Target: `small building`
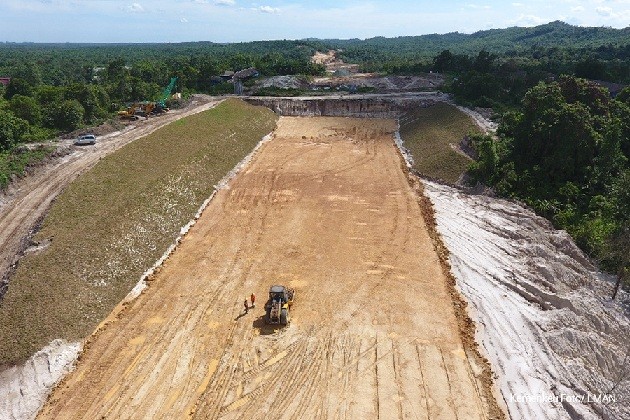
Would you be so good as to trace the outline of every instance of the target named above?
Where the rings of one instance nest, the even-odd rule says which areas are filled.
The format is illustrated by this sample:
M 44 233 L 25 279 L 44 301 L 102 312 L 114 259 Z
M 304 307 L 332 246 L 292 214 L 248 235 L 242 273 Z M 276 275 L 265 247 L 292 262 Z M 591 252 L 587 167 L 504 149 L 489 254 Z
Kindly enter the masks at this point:
M 221 78 L 226 81 L 231 80 L 234 75 L 234 72 L 232 71 L 226 71 L 221 75 L 220 76 Z
M 9 77 L 0 77 L 0 84 L 4 85 L 5 87 L 9 85 L 11 78 Z
M 626 86 L 626 85 L 615 83 L 599 80 L 593 80 L 593 82 L 602 87 L 606 88 L 609 92 L 611 96 L 611 97 L 615 98 Z
M 260 73 L 256 69 L 252 67 L 252 68 L 243 69 L 235 73 L 232 78 L 234 85 L 234 93 L 237 95 L 243 95 L 244 86 L 243 85 L 243 81 L 253 78 L 258 77 Z
M 254 68 L 247 68 L 234 73 L 233 78 L 236 79 L 245 80 L 251 78 L 257 77 L 259 76 L 259 72 Z
M 223 83 L 225 80 L 220 76 L 212 76 L 210 79 L 210 85 L 213 86 Z

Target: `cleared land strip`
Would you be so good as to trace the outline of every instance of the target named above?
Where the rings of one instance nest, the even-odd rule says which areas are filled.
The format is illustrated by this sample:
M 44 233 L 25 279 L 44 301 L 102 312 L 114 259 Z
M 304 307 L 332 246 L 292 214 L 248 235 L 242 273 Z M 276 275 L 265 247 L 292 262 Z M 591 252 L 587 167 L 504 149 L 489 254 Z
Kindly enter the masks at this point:
M 286 118 L 281 118 L 273 140 L 263 146 L 246 171 L 240 174 L 227 189 L 221 190 L 142 296 L 108 320 L 108 324 L 90 340 L 75 372 L 53 393 L 39 418 L 252 418 L 260 416 L 287 418 L 489 418 L 489 410 L 477 375 L 481 369 L 468 357 L 461 340 L 446 279 L 424 223 L 417 195 L 409 184 L 393 141 L 395 121 L 337 118 Z M 262 303 L 270 284 L 284 284 L 297 288 L 292 325 L 282 331 L 264 327 Z M 259 307 L 243 315 L 241 302 L 254 291 L 258 297 Z
M 11 267 L 18 259 L 30 232 L 46 213 L 55 197 L 81 173 L 95 164 L 102 158 L 130 142 L 188 115 L 199 113 L 216 105 L 218 101 L 209 101 L 205 99 L 202 103 L 198 102 L 183 110 L 178 110 L 146 122 L 140 122 L 138 127 L 131 130 L 101 138 L 96 146 L 78 150 L 53 165 L 40 169 L 33 175 L 20 182 L 14 194 L 4 198 L 0 210 L 0 283 L 5 280 Z
M 0 307 L 0 368 L 20 363 L 57 338 L 76 341 L 87 337 L 135 285 L 143 273 L 159 259 L 213 191 L 216 184 L 255 147 L 262 137 L 270 133 L 276 125 L 277 116 L 267 109 L 254 107 L 237 100 L 228 99 L 214 109 L 181 119 L 151 134 L 125 145 L 122 149 L 99 160 L 96 155 L 87 160 L 98 160 L 92 168 L 66 187 L 51 206 L 39 232 L 32 239 L 42 245 L 22 258 Z M 77 167 L 78 161 L 58 169 L 64 173 Z M 111 146 L 105 142 L 96 146 Z

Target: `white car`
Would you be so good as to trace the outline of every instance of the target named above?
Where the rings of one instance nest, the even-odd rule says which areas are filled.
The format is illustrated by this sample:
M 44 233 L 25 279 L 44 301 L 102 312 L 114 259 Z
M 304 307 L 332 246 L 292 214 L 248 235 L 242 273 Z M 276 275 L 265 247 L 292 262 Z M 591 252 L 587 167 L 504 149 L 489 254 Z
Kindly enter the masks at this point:
M 96 136 L 92 134 L 85 134 L 87 135 L 82 135 L 77 138 L 74 143 L 76 145 L 94 145 L 96 142 Z

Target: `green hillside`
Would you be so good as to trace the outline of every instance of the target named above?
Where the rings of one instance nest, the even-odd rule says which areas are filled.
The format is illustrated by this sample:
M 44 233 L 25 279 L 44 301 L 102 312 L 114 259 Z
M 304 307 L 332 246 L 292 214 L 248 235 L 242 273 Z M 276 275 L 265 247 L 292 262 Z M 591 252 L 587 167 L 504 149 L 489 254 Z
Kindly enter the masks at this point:
M 343 50 L 342 56 L 346 61 L 364 64 L 368 70 L 379 71 L 394 66 L 410 68 L 410 62 L 426 63 L 442 51 L 447 50 L 454 54 L 474 55 L 483 50 L 499 55 L 504 60 L 513 59 L 543 61 L 552 60 L 565 62 L 592 59 L 614 61 L 625 66 L 625 76 L 613 81 L 628 81 L 627 66 L 630 59 L 630 27 L 619 29 L 599 27 L 578 27 L 557 21 L 551 23 L 530 28 L 516 27 L 481 31 L 470 34 L 455 33 L 391 38 L 378 37 L 364 40 L 332 40 L 324 41 L 329 47 Z

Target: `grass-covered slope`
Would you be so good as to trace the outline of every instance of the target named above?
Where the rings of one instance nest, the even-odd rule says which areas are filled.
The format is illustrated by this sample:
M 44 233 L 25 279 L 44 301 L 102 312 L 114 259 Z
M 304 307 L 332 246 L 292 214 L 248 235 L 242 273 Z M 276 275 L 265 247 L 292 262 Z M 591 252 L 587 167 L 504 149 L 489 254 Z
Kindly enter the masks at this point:
M 412 154 L 414 161 L 414 169 L 424 176 L 454 184 L 467 169 L 472 161 L 453 149 L 452 145 L 459 145 L 460 141 L 469 133 L 478 133 L 479 129 L 469 117 L 454 106 L 442 103 L 427 108 L 423 108 L 407 113 L 401 120 L 400 134 L 405 146 Z
M 78 340 L 89 334 L 138 281 L 143 272 L 159 258 L 178 235 L 181 227 L 191 220 L 203 201 L 210 196 L 216 183 L 250 152 L 263 136 L 273 130 L 277 118 L 269 109 L 252 106 L 236 100 L 227 100 L 215 109 L 180 120 L 128 145 L 104 159 L 70 185 L 56 200 L 35 239 L 48 248 L 23 258 L 0 306 L 0 365 L 12 364 L 24 360 L 55 338 Z

